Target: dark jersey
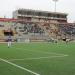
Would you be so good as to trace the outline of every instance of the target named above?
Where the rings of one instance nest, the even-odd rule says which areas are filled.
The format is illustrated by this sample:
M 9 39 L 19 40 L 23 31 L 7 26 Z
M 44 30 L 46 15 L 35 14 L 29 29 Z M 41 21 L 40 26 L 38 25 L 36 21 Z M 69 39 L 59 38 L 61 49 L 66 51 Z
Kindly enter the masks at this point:
M 8 41 L 12 41 L 12 39 L 10 35 L 8 38 Z

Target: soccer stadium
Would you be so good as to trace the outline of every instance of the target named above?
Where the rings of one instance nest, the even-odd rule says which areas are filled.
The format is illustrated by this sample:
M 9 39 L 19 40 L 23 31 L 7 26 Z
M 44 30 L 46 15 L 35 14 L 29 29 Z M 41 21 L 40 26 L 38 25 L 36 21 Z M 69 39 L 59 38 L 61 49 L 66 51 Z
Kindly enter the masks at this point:
M 57 12 L 43 11 L 39 10 L 25 9 L 18 9 L 14 11 L 13 12 L 13 18 L 0 18 L 0 75 L 75 75 L 75 23 L 69 23 L 67 20 L 67 18 L 68 14 L 66 13 Z M 8 42 L 9 34 L 11 37 L 11 44 L 9 48 L 8 46 Z

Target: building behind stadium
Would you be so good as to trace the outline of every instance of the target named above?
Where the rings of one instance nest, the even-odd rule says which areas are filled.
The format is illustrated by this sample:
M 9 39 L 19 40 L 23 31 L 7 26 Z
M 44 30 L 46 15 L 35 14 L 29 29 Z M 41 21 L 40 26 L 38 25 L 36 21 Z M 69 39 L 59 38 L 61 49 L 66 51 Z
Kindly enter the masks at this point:
M 12 37 L 14 42 L 15 41 L 23 41 L 23 42 L 29 39 L 29 40 L 34 41 L 46 41 L 48 39 L 57 39 L 61 40 L 63 38 L 67 38 L 74 39 L 75 33 L 75 24 L 73 23 L 68 23 L 67 20 L 67 15 L 69 14 L 56 12 L 44 11 L 37 10 L 25 9 L 17 9 L 19 10 L 15 10 L 13 13 L 13 18 L 0 18 L 0 41 L 6 41 L 7 38 L 10 34 Z

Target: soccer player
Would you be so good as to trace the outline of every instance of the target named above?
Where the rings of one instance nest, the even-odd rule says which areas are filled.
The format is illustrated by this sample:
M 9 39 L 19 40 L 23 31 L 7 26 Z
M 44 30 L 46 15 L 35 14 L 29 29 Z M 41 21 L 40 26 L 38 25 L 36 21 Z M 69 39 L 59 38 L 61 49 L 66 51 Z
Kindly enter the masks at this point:
M 12 46 L 11 45 L 12 39 L 10 34 L 8 37 L 8 41 L 7 39 L 8 43 L 8 48 Z

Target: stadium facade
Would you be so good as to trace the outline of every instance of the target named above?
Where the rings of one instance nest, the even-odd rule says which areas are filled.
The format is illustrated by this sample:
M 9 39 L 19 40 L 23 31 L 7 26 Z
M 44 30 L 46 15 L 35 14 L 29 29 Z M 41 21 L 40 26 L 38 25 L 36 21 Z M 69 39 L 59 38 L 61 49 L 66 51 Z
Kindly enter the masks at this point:
M 17 9 L 19 10 L 15 10 L 13 13 L 13 18 L 0 18 L 0 41 L 5 41 L 8 36 L 11 35 L 13 39 L 19 39 L 16 41 L 24 41 L 26 39 L 37 41 L 37 40 L 40 41 L 46 41 L 44 40 L 52 38 L 55 39 L 70 38 L 73 36 L 74 38 L 75 32 L 75 24 L 73 23 L 68 23 L 67 20 L 67 15 L 69 14 L 56 12 L 42 11 L 37 10 L 25 9 Z
M 67 22 L 67 14 L 65 13 L 59 13 L 55 12 L 43 11 L 36 10 L 24 9 L 20 9 L 13 12 L 13 18 L 20 19 L 24 19 L 30 21 L 34 21 L 34 20 L 38 22 L 42 22 L 49 21 L 49 23 L 52 19 L 54 21 L 55 20 L 59 22 Z

